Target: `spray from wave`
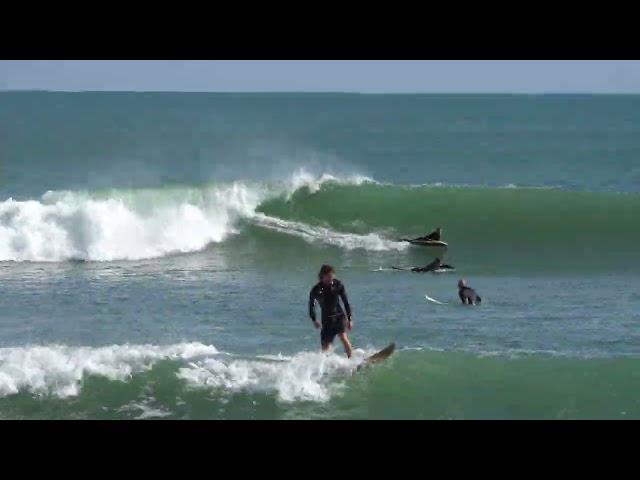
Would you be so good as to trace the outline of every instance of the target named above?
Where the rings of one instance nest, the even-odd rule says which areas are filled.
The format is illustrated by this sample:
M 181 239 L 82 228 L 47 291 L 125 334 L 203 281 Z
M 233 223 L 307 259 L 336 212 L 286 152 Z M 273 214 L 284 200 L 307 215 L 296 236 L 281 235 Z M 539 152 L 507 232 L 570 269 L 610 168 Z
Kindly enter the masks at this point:
M 292 194 L 301 189 L 305 188 L 311 193 L 317 193 L 325 183 L 358 186 L 364 184 L 377 184 L 379 183 L 369 177 L 361 175 L 350 175 L 337 177 L 331 174 L 325 173 L 317 176 L 301 168 L 295 172 L 287 183 L 287 199 L 291 198 Z
M 293 193 L 303 189 L 315 194 L 325 183 L 350 184 L 358 185 L 374 180 L 361 176 L 338 178 L 328 174 L 315 176 L 301 170 L 279 184 L 252 184 L 240 182 L 196 188 L 171 188 L 156 190 L 113 190 L 105 192 L 47 192 L 40 200 L 16 201 L 9 199 L 0 204 L 0 261 L 44 261 L 87 260 L 96 261 L 135 260 L 160 257 L 171 254 L 200 251 L 210 244 L 222 242 L 230 235 L 238 232 L 237 225 L 240 220 L 247 220 L 262 227 L 297 236 L 311 242 L 318 241 L 346 248 L 370 248 L 374 250 L 393 248 L 392 242 L 385 242 L 377 234 L 361 235 L 339 233 L 326 228 L 317 228 L 294 222 L 290 222 L 255 212 L 262 202 L 271 198 L 290 198 Z

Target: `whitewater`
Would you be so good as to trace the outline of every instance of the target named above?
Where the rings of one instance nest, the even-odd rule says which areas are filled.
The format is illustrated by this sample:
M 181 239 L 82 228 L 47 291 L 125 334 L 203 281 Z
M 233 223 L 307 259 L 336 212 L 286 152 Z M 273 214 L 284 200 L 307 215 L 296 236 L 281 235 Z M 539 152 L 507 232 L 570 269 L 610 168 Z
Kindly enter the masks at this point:
M 301 169 L 288 180 L 277 185 L 259 184 L 239 181 L 226 185 L 211 185 L 199 187 L 174 187 L 164 190 L 140 190 L 96 192 L 49 191 L 39 200 L 16 201 L 11 198 L 0 203 L 0 261 L 17 261 L 56 262 L 69 260 L 102 261 L 150 259 L 172 254 L 199 251 L 214 243 L 219 243 L 238 232 L 238 222 L 244 221 L 292 235 L 298 236 L 310 242 L 323 242 L 349 249 L 362 248 L 374 250 L 401 249 L 405 246 L 386 240 L 376 233 L 361 235 L 337 232 L 330 229 L 272 217 L 255 211 L 266 200 L 279 197 L 290 199 L 294 193 L 302 189 L 314 194 L 326 183 L 357 185 L 375 182 L 365 176 L 348 176 L 339 178 L 329 174 L 314 176 Z
M 153 369 L 160 362 L 173 362 L 172 374 L 184 389 L 216 391 L 225 396 L 240 392 L 257 393 L 275 393 L 280 402 L 306 401 L 323 402 L 340 393 L 340 387 L 367 355 L 372 354 L 373 350 L 355 350 L 353 359 L 346 359 L 336 354 L 324 355 L 318 352 L 301 352 L 293 356 L 261 356 L 253 358 L 237 358 L 224 352 L 220 352 L 212 345 L 204 345 L 200 341 L 161 346 L 145 344 L 139 345 L 114 345 L 99 347 L 75 347 L 63 345 L 0 348 L 0 398 L 24 392 L 40 397 L 67 398 L 80 396 L 86 378 L 102 378 L 114 382 L 126 382 Z

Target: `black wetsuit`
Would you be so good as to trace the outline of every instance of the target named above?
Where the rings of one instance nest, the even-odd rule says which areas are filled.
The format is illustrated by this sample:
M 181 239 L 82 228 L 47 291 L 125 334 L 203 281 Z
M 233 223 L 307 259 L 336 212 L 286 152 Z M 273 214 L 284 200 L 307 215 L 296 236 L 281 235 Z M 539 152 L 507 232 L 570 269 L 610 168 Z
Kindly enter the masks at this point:
M 480 296 L 476 293 L 474 289 L 466 286 L 459 288 L 459 296 L 463 304 L 473 305 L 481 302 L 482 300 Z
M 313 322 L 316 320 L 315 303 L 318 302 L 321 308 L 321 342 L 324 344 L 332 343 L 336 335 L 345 332 L 347 328 L 347 319 L 351 317 L 351 310 L 344 286 L 339 280 L 335 279 L 329 284 L 325 284 L 320 282 L 311 289 L 309 296 L 309 314 Z M 340 303 L 341 298 L 346 311 L 346 315 Z
M 439 241 L 441 240 L 441 236 L 439 232 L 437 231 L 435 231 L 424 237 L 425 240 L 432 240 Z
M 413 242 L 437 241 L 441 241 L 441 234 L 439 233 L 437 229 L 436 231 L 424 236 L 411 239 L 405 238 L 400 239 L 400 241 Z

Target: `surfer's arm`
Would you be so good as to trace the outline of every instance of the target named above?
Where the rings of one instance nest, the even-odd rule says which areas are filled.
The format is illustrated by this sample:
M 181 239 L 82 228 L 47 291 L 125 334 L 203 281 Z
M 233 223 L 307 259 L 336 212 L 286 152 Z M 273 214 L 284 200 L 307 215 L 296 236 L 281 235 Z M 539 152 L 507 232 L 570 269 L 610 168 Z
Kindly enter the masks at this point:
M 312 321 L 314 322 L 316 321 L 315 302 L 315 296 L 314 289 L 310 290 L 308 306 L 309 311 L 309 315 Z
M 340 291 L 339 295 L 342 300 L 347 316 L 348 319 L 351 320 L 352 313 L 344 285 L 342 285 Z

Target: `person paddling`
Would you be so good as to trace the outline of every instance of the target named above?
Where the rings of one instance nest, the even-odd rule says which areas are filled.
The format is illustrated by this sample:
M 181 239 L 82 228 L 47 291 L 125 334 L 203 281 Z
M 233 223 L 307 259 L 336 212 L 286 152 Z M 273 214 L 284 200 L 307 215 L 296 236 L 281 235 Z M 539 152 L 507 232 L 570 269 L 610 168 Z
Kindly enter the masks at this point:
M 456 268 L 451 265 L 443 264 L 439 258 L 436 258 L 435 260 L 423 267 L 413 267 L 410 271 L 421 273 L 439 270 L 453 270 Z
M 454 266 L 447 264 L 443 264 L 440 259 L 441 258 L 437 258 L 425 266 L 421 267 L 414 267 L 408 270 L 414 272 L 418 273 L 433 272 L 439 270 L 455 270 Z M 407 270 L 407 268 L 399 267 L 395 266 L 390 267 L 395 270 Z
M 404 238 L 399 241 L 412 242 L 418 242 L 437 241 L 441 241 L 442 233 L 442 228 L 438 227 L 437 229 L 427 235 L 420 237 L 418 237 L 411 239 Z

